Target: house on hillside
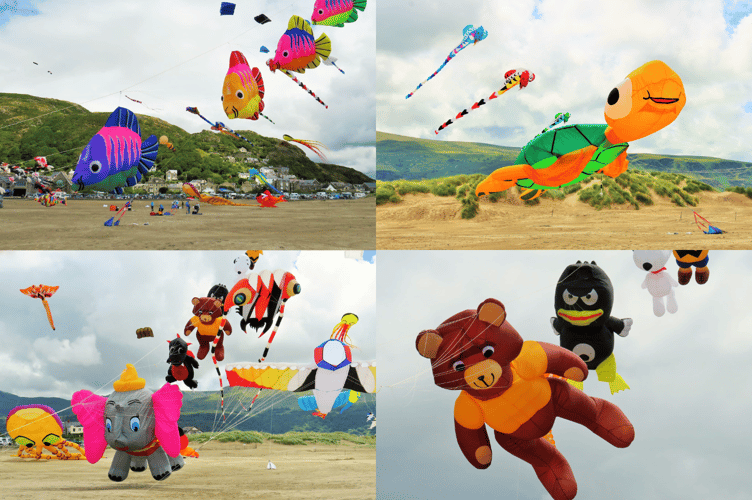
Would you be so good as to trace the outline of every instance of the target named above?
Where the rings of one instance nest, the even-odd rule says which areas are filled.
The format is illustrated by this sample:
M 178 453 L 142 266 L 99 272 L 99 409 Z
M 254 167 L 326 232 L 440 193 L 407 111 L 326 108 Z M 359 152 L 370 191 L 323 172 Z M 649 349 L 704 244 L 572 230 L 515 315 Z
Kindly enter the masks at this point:
M 166 181 L 170 182 L 170 181 L 174 182 L 178 180 L 178 171 L 176 170 L 168 170 L 166 174 Z
M 246 180 L 250 178 L 250 174 L 247 172 L 239 172 L 238 175 L 239 179 L 244 179 Z
M 335 192 L 338 190 L 332 185 L 334 184 L 330 184 L 325 188 L 323 188 L 323 191 Z
M 295 190 L 306 191 L 314 192 L 318 190 L 321 184 L 315 179 L 309 180 L 298 180 L 292 182 Z

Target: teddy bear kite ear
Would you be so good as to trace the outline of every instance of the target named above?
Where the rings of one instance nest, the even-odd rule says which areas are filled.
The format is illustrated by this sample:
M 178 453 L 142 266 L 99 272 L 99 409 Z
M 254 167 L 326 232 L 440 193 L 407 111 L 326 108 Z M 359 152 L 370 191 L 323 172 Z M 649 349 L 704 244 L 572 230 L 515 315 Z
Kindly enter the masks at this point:
M 481 321 L 492 324 L 499 327 L 506 319 L 506 313 L 503 304 L 497 300 L 493 299 L 488 299 L 479 305 L 477 313 L 478 317 Z
M 416 347 L 421 356 L 429 359 L 433 359 L 437 356 L 439 347 L 443 339 L 435 330 L 426 330 L 419 333 L 416 340 Z

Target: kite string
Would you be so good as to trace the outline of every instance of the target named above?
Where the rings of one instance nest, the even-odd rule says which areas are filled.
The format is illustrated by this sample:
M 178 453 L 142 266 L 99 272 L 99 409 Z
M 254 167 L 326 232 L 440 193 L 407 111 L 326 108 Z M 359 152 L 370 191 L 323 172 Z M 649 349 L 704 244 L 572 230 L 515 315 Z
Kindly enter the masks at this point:
M 121 375 L 119 375 L 114 378 L 106 382 L 94 391 L 92 392 L 95 394 L 103 388 L 119 379 Z M 161 347 L 158 344 L 155 348 L 147 353 L 134 363 L 133 364 L 134 366 L 155 351 Z M 59 415 L 60 413 L 73 408 L 73 404 L 60 410 L 55 411 L 54 415 Z M 35 423 L 37 421 L 33 421 L 16 428 L 13 430 L 21 429 L 27 426 Z M 84 404 L 83 402 L 78 404 Z
M 85 101 L 81 103 L 75 103 L 69 106 L 63 108 L 7 125 L 0 127 L 0 130 L 9 127 L 35 119 L 52 114 L 77 106 L 81 106 L 85 104 L 121 93 L 154 78 L 194 60 L 218 49 L 233 40 L 245 35 L 251 31 L 258 28 L 257 26 L 252 26 L 252 27 L 233 38 L 221 44 L 198 55 L 177 64 L 169 68 L 144 79 L 136 83 L 112 93 Z M 285 7 L 291 7 L 294 4 L 290 4 Z
M 415 374 L 396 382 L 382 387 L 394 388 L 399 385 L 410 382 L 416 383 L 419 378 L 433 369 L 433 365 L 438 365 L 444 362 L 447 358 L 454 354 L 453 351 L 460 339 L 458 339 L 445 350 L 445 353 L 440 359 L 432 360 L 431 367 L 416 372 Z M 546 285 L 523 295 L 516 297 L 506 303 L 511 304 L 544 290 L 551 288 L 551 285 Z M 477 335 L 470 339 L 472 341 L 486 332 L 493 324 L 489 324 L 487 327 L 480 331 Z M 576 269 L 569 274 L 564 276 L 553 287 L 565 281 L 576 272 Z M 466 316 L 451 323 L 443 323 L 439 326 L 446 326 L 456 322 L 465 320 L 469 317 Z M 438 377 L 443 373 L 437 373 Z M 473 321 L 478 318 L 476 316 Z

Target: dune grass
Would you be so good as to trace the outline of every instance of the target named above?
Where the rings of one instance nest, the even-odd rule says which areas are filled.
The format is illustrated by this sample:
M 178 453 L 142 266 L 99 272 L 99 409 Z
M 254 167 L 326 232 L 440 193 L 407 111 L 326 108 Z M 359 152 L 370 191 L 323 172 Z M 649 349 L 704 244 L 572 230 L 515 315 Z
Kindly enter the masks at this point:
M 238 442 L 248 444 L 270 441 L 278 444 L 289 445 L 300 445 L 317 444 L 338 445 L 342 442 L 349 442 L 360 445 L 376 446 L 376 435 L 359 436 L 341 432 L 326 433 L 306 432 L 288 432 L 284 434 L 272 434 L 254 431 L 229 431 L 231 432 L 214 433 L 208 432 L 188 436 L 191 442 L 203 443 L 212 440 L 220 442 Z
M 715 191 L 712 186 L 682 174 L 633 170 L 628 170 L 615 179 L 601 174 L 594 174 L 588 183 L 580 183 L 546 191 L 536 199 L 524 201 L 525 205 L 536 205 L 546 198 L 557 200 L 562 200 L 575 193 L 578 199 L 598 210 L 616 205 L 630 204 L 637 210 L 642 206 L 654 205 L 654 195 L 667 198 L 680 207 L 696 206 L 699 200 L 696 194 L 702 191 Z M 376 199 L 377 205 L 401 202 L 404 195 L 418 193 L 430 193 L 437 196 L 454 196 L 462 204 L 461 217 L 467 219 L 475 217 L 480 209 L 479 200 L 475 193 L 475 187 L 486 177 L 481 174 L 473 174 L 432 179 L 420 181 L 410 181 L 402 180 L 377 182 Z M 511 196 L 518 197 L 522 191 L 519 187 L 515 189 L 489 195 L 485 199 L 493 203 Z M 752 198 L 752 188 L 732 187 L 726 189 Z

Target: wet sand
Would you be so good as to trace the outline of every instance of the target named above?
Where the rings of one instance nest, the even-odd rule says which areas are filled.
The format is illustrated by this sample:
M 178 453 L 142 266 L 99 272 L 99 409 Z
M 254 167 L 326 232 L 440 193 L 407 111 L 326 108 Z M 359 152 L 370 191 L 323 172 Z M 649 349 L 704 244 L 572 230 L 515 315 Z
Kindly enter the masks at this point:
M 700 202 L 697 207 L 679 207 L 666 199 L 653 195 L 654 205 L 636 210 L 630 205 L 622 205 L 607 209 L 597 210 L 582 202 L 572 195 L 563 200 L 542 199 L 538 206 L 525 206 L 518 200 L 491 202 L 481 201 L 479 214 L 472 220 L 461 219 L 461 204 L 453 197 L 439 197 L 429 194 L 404 195 L 402 203 L 377 206 L 377 249 L 667 249 L 752 249 L 752 200 L 741 194 L 728 192 L 699 193 Z M 719 235 L 705 235 L 696 225 L 693 214 L 694 210 L 727 233 Z
M 132 211 L 124 213 L 118 227 L 105 227 L 103 223 L 116 214 L 103 206 L 113 204 L 122 206 L 123 200 L 72 200 L 65 206 L 44 207 L 32 199 L 4 199 L 4 208 L 0 210 L 0 250 L 214 250 L 243 248 L 249 246 L 275 250 L 375 249 L 375 198 L 371 196 L 363 199 L 326 201 L 320 200 L 285 202 L 274 208 L 261 208 L 257 205 L 247 207 L 200 205 L 201 215 L 186 215 L 185 209 L 167 210 L 176 214 L 171 216 L 150 216 L 149 200 L 137 200 Z

